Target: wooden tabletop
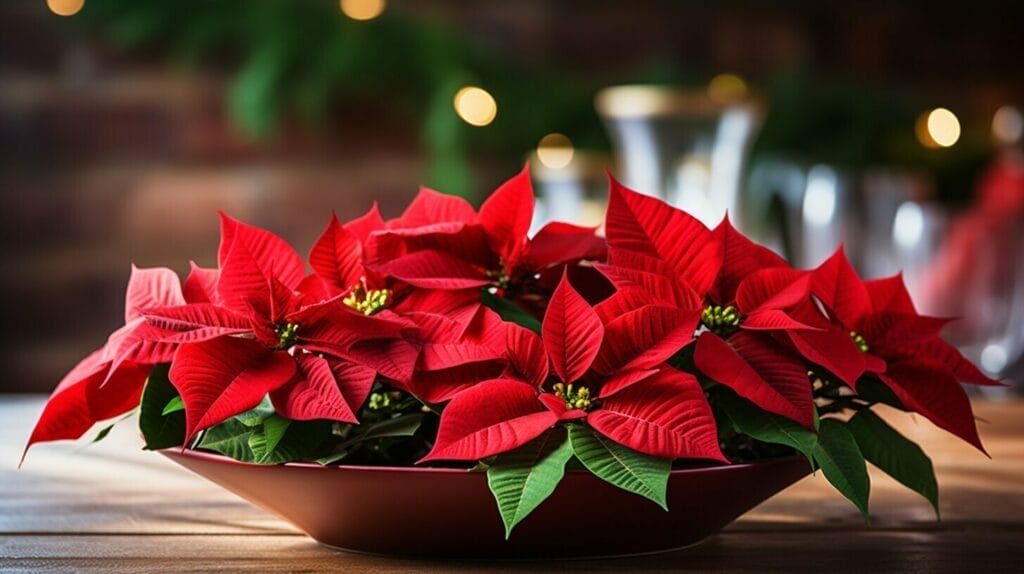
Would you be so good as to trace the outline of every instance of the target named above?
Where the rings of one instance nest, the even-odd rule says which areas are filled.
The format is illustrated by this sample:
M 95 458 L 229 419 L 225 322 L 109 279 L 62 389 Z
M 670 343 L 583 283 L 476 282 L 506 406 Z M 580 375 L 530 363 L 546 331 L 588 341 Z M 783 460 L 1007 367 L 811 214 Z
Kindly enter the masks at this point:
M 244 571 L 445 572 L 645 570 L 731 572 L 783 571 L 788 572 L 1024 572 L 1020 552 L 1024 545 L 1024 400 L 975 403 L 980 429 L 992 460 L 920 419 L 889 411 L 885 416 L 931 455 L 939 478 L 942 520 L 938 523 L 926 501 L 872 469 L 872 528 L 866 527 L 854 507 L 829 488 L 823 476 L 810 476 L 744 516 L 714 538 L 687 550 L 643 558 L 535 563 L 456 563 L 404 560 L 343 553 L 322 547 L 282 521 L 181 468 L 160 455 L 142 451 L 132 420 L 122 422 L 106 440 L 97 444 L 46 444 L 35 447 L 20 470 L 15 469 L 23 445 L 44 400 L 38 396 L 0 396 L 0 569 L 4 572 L 83 572 Z

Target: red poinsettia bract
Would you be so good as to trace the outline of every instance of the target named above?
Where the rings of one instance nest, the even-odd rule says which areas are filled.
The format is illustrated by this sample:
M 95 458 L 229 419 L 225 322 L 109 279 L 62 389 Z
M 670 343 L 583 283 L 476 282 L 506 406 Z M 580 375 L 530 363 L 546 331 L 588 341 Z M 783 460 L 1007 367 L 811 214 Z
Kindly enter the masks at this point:
M 655 305 L 641 307 L 605 323 L 564 277 L 552 296 L 543 323 L 542 340 L 531 334 L 533 342 L 520 352 L 530 354 L 521 364 L 533 365 L 533 376 L 527 379 L 507 377 L 483 382 L 456 394 L 444 410 L 434 448 L 423 460 L 476 460 L 517 448 L 561 421 L 584 422 L 613 441 L 643 453 L 663 458 L 699 458 L 726 461 L 719 448 L 715 422 L 697 378 L 664 365 L 664 361 L 691 337 L 698 317 L 673 308 Z M 553 381 L 549 379 L 548 360 L 553 370 Z
M 869 281 L 861 280 L 840 249 L 813 272 L 812 291 L 827 313 L 827 318 L 813 305 L 803 304 L 800 317 L 812 320 L 815 315 L 821 318 L 822 331 L 797 334 L 793 340 L 796 345 L 824 355 L 834 362 L 840 357 L 848 364 L 855 364 L 859 355 L 863 371 L 881 380 L 896 396 L 905 408 L 921 414 L 937 425 L 984 451 L 976 427 L 969 400 L 960 383 L 987 385 L 1000 384 L 982 373 L 953 347 L 940 338 L 940 332 L 949 320 L 921 315 L 917 313 L 900 275 Z M 856 379 L 849 385 L 856 390 Z
M 62 380 L 52 394 L 31 434 L 25 450 L 35 443 L 55 440 L 79 438 L 96 423 L 124 414 L 137 406 L 146 377 L 152 365 L 171 361 L 177 345 L 143 340 L 138 334 L 146 327 L 142 312 L 147 307 L 185 304 L 190 293 L 193 297 L 202 290 L 196 287 L 202 272 L 195 269 L 186 282 L 185 295 L 177 275 L 172 270 L 165 268 L 140 269 L 133 265 L 126 293 L 125 312 L 125 324 L 110 336 L 104 346 L 92 353 L 76 365 Z
M 322 301 L 320 286 L 306 276 L 304 263 L 295 251 L 276 235 L 223 216 L 219 275 L 216 285 L 216 301 L 148 309 L 145 316 L 150 327 L 145 336 L 152 340 L 180 343 L 168 377 L 184 399 L 187 436 L 256 406 L 268 392 L 278 413 L 292 420 L 326 419 L 356 423 L 356 413 L 369 393 L 377 373 L 396 379 L 409 378 L 417 355 L 417 348 L 403 339 L 403 331 L 413 326 L 385 309 L 373 314 L 342 294 Z
M 782 259 L 737 233 L 726 218 L 713 233 L 692 216 L 659 200 L 630 190 L 610 177 L 610 201 L 606 224 L 609 246 L 609 265 L 598 267 L 620 290 L 637 289 L 654 297 L 663 304 L 700 313 L 701 329 L 697 334 L 693 360 L 699 370 L 717 382 L 727 386 L 769 412 L 783 415 L 811 429 L 814 425 L 814 404 L 804 359 L 776 340 L 774 334 L 814 328 L 791 318 L 784 310 L 809 296 L 809 277 L 789 267 Z
M 388 230 L 371 237 L 375 269 L 415 286 L 428 289 L 468 289 L 492 286 L 503 292 L 522 294 L 554 275 L 555 282 L 563 265 L 583 260 L 602 260 L 605 256 L 605 242 L 595 235 L 594 229 L 557 222 L 546 225 L 531 239 L 528 234 L 533 216 L 534 196 L 527 166 L 517 175 L 500 186 L 482 205 L 478 214 L 466 200 L 423 189 L 401 218 L 388 223 Z

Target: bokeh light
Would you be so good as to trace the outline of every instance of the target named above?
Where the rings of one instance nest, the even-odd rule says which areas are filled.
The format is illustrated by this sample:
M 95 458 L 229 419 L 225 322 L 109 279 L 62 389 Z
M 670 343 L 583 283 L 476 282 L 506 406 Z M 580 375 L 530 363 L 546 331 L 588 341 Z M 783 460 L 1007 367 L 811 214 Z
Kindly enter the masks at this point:
M 474 86 L 467 86 L 460 89 L 454 97 L 454 108 L 459 117 L 468 124 L 480 127 L 488 125 L 495 119 L 497 112 L 497 103 L 491 94 L 482 88 Z
M 945 148 L 953 146 L 959 139 L 961 134 L 961 125 L 955 114 L 946 108 L 936 108 L 919 116 L 916 125 L 916 134 L 921 144 L 929 148 Z
M 539 160 L 545 167 L 553 169 L 560 169 L 569 165 L 573 158 L 575 150 L 570 139 L 561 133 L 552 133 L 543 137 L 538 144 L 537 149 L 537 156 Z
M 996 141 L 1001 144 L 1013 144 L 1019 142 L 1024 134 L 1024 115 L 1021 110 L 1013 106 L 1006 105 L 999 108 L 994 114 L 991 127 L 993 136 Z
M 343 13 L 350 18 L 360 21 L 365 21 L 374 19 L 381 15 L 385 8 L 386 4 L 385 0 L 340 0 L 340 8 Z
M 720 103 L 730 103 L 739 101 L 743 99 L 747 96 L 748 88 L 746 83 L 740 76 L 729 73 L 724 73 L 715 76 L 709 83 L 708 88 L 708 96 L 714 101 Z
M 47 6 L 53 13 L 62 16 L 71 16 L 79 12 L 84 6 L 85 0 L 47 0 Z

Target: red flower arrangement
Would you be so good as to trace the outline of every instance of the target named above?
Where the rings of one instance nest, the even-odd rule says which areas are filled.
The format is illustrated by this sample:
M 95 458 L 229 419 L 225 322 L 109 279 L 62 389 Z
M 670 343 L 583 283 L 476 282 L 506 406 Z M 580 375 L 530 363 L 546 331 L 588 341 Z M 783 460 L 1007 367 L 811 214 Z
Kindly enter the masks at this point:
M 376 209 L 344 225 L 333 216 L 305 262 L 285 240 L 222 215 L 218 269 L 193 268 L 183 284 L 169 268 L 133 269 L 127 290 L 125 324 L 63 379 L 48 402 L 28 444 L 83 436 L 94 424 L 137 410 L 146 447 L 212 450 L 242 461 L 263 464 L 303 461 L 372 465 L 453 464 L 485 472 L 508 532 L 553 492 L 567 467 L 583 467 L 602 479 L 666 507 L 665 484 L 675 460 L 722 464 L 800 453 L 867 516 L 868 461 L 937 504 L 937 486 L 928 457 L 870 410 L 878 402 L 917 413 L 983 451 L 963 383 L 996 385 L 938 336 L 946 320 L 918 315 L 899 276 L 867 282 L 858 277 L 840 251 L 815 270 L 800 271 L 736 231 L 726 219 L 712 231 L 688 214 L 611 181 L 605 240 L 592 229 L 553 222 L 529 238 L 534 196 L 525 168 L 475 210 L 464 200 L 423 189 L 400 218 L 385 222 Z

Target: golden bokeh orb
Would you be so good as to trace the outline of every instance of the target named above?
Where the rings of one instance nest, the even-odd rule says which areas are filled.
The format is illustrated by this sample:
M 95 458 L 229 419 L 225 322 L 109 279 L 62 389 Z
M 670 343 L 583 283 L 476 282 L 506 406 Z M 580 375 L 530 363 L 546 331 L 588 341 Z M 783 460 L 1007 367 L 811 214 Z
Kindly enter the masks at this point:
M 476 86 L 467 86 L 460 89 L 456 94 L 453 102 L 456 113 L 462 120 L 471 125 L 479 127 L 486 126 L 493 122 L 497 114 L 497 105 L 493 96 L 485 90 Z
M 360 21 L 366 21 L 374 19 L 382 14 L 386 6 L 386 0 L 340 0 L 340 8 L 343 13 L 350 18 Z

